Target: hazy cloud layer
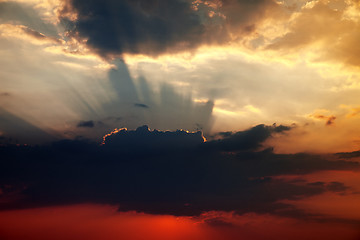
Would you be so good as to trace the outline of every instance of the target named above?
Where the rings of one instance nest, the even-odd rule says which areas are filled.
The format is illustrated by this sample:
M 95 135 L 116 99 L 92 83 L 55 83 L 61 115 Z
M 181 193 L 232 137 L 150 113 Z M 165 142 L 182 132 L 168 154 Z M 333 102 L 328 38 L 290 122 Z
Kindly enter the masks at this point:
M 314 46 L 315 51 L 317 52 L 316 61 L 326 61 L 330 59 L 352 66 L 359 66 L 360 62 L 359 54 L 360 50 L 357 43 L 360 38 L 359 18 L 358 14 L 359 10 L 359 6 L 357 1 L 346 1 L 332 0 L 330 1 L 310 1 L 299 10 L 297 14 L 289 23 L 289 31 L 275 39 L 267 48 L 282 52 L 284 54 L 293 53 L 305 48 Z
M 7 23 L 17 25 L 22 25 L 34 30 L 29 30 L 28 34 L 35 34 L 35 36 L 39 37 L 39 34 L 35 32 L 39 32 L 55 37 L 58 35 L 57 31 L 56 26 L 50 23 L 44 21 L 39 14 L 39 11 L 35 9 L 33 5 L 25 3 L 19 3 L 15 1 L 2 1 L 0 4 L 0 23 Z

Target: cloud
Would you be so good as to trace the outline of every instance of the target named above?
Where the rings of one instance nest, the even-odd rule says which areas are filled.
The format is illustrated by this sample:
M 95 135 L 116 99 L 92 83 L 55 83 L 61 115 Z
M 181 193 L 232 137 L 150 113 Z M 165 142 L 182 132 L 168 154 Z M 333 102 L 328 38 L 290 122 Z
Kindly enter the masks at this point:
M 100 55 L 117 54 L 126 52 L 133 53 L 158 54 L 166 51 L 170 48 L 187 49 L 199 45 L 198 38 L 201 38 L 205 29 L 200 18 L 192 9 L 189 1 L 170 0 L 146 1 L 139 0 L 135 1 L 129 1 L 125 0 L 119 1 L 112 0 L 102 1 L 93 1 L 71 0 L 67 2 L 67 8 L 62 9 L 64 14 L 68 10 L 76 12 L 77 18 L 70 32 L 74 37 L 78 33 L 80 37 L 88 39 L 86 44 L 91 48 L 95 49 Z
M 331 0 L 329 1 L 314 1 L 304 5 L 298 10 L 293 12 L 293 17 L 288 21 L 290 26 L 287 32 L 274 39 L 266 48 L 279 51 L 285 54 L 298 51 L 305 48 L 309 48 L 316 53 L 315 61 L 325 61 L 334 60 L 345 64 L 349 66 L 359 66 L 360 62 L 359 54 L 360 50 L 357 43 L 360 39 L 359 24 L 359 19 L 357 14 L 359 11 L 359 7 L 356 1 Z
M 34 31 L 43 33 L 52 37 L 57 37 L 57 31 L 55 25 L 45 22 L 40 15 L 39 11 L 33 7 L 30 3 L 19 3 L 15 1 L 2 1 L 0 4 L 0 23 L 7 23 L 17 25 L 23 25 L 31 29 L 29 33 L 34 35 Z
M 205 211 L 217 210 L 225 211 L 269 213 L 293 216 L 312 217 L 303 212 L 296 211 L 288 204 L 278 204 L 281 199 L 296 200 L 330 191 L 341 194 L 348 188 L 340 182 L 309 182 L 302 180 L 292 180 L 276 179 L 271 176 L 283 175 L 304 174 L 324 170 L 359 170 L 359 163 L 350 161 L 328 159 L 324 156 L 307 154 L 276 154 L 270 149 L 260 151 L 256 148 L 264 141 L 277 131 L 284 131 L 285 127 L 280 127 L 260 125 L 250 129 L 225 136 L 209 145 L 205 142 L 200 132 L 150 130 L 145 126 L 132 130 L 120 129 L 106 136 L 104 144 L 100 145 L 83 139 L 58 141 L 50 145 L 38 146 L 0 146 L 0 153 L 3 158 L 0 168 L 0 186 L 14 186 L 13 194 L 18 191 L 19 199 L 10 202 L 4 201 L 11 196 L 11 192 L 1 195 L 3 209 L 25 207 L 75 203 L 95 203 L 118 204 L 121 211 L 134 210 L 158 214 L 197 215 Z M 249 139 L 251 144 L 246 143 L 245 139 Z M 237 145 L 232 144 L 236 141 Z
M 149 130 L 148 126 L 142 126 L 135 130 L 131 130 L 123 129 L 116 131 L 112 134 L 107 135 L 104 139 L 104 148 L 110 148 L 114 151 L 118 151 L 124 153 L 135 154 L 148 155 L 152 153 L 159 154 L 159 150 L 163 154 L 170 152 L 172 153 L 177 151 L 191 148 L 195 148 L 204 142 L 204 137 L 200 131 L 191 133 L 186 131 L 180 130 L 174 131 L 167 131 Z
M 81 127 L 92 128 L 95 126 L 94 121 L 90 120 L 91 121 L 80 121 L 77 125 L 77 127 Z
M 259 125 L 248 130 L 234 133 L 229 132 L 221 133 L 222 139 L 210 141 L 205 144 L 210 149 L 214 149 L 224 151 L 233 151 L 250 150 L 254 150 L 259 148 L 263 142 L 271 136 L 275 132 L 279 133 L 284 131 L 288 131 L 292 128 L 283 125 L 277 126 L 271 126 Z
M 62 43 L 61 40 L 60 40 L 55 37 L 47 36 L 35 30 L 23 25 L 5 24 L 0 24 L 0 28 L 1 36 L 4 39 L 9 38 L 18 39 L 21 41 L 25 41 L 32 44 L 37 45 L 46 45 L 53 44 L 51 45 L 57 44 L 57 45 Z
M 41 39 L 39 40 L 46 38 L 46 36 L 40 33 L 29 28 L 24 28 L 24 32 L 34 37 L 34 38 Z
M 360 151 L 355 151 L 351 152 L 343 152 L 337 153 L 335 154 L 341 158 L 347 159 L 348 158 L 355 158 L 360 157 Z
M 343 184 L 344 183 L 338 182 L 331 182 L 327 185 L 327 189 L 333 192 L 344 192 L 349 188 Z
M 67 0 L 59 14 L 61 21 L 68 26 L 68 32 L 70 36 L 79 40 L 86 39 L 87 46 L 95 51 L 101 56 L 118 55 L 123 53 L 157 55 L 169 52 L 175 52 L 193 50 L 204 44 L 221 44 L 229 42 L 233 38 L 239 37 L 243 34 L 248 34 L 255 31 L 257 23 L 270 15 L 274 17 L 278 4 L 274 1 L 225 0 L 219 1 L 162 0 L 147 1 L 143 0 L 132 1 L 128 0 L 117 1 L 113 0 L 99 1 Z M 69 15 L 77 17 L 72 20 Z
M 319 114 L 321 115 L 311 115 L 315 118 L 320 119 L 325 119 L 326 121 L 325 125 L 329 126 L 334 124 L 334 122 L 336 119 L 336 117 L 334 116 L 327 116 L 323 115 Z
M 148 108 L 150 107 L 145 104 L 139 103 L 135 103 L 134 106 L 137 107 L 144 108 Z
M 54 43 L 56 43 L 60 44 L 61 42 L 60 40 L 54 37 L 49 37 L 39 32 L 28 27 L 23 26 L 20 28 L 24 31 L 23 32 L 32 37 L 38 40 L 42 41 L 46 41 Z
M 330 126 L 328 125 L 333 125 L 334 122 L 336 118 L 335 116 L 330 116 L 326 122 L 326 125 Z
M 272 49 L 288 49 L 301 47 L 318 42 L 321 42 L 329 38 L 333 38 L 338 34 L 343 32 L 344 28 L 349 28 L 352 23 L 346 20 L 342 22 L 342 11 L 331 7 L 331 1 L 327 2 L 323 1 L 318 1 L 313 4 L 313 6 L 303 7 L 299 10 L 298 15 L 291 23 L 290 31 L 279 38 L 273 44 L 268 47 Z M 332 26 L 331 31 L 330 32 L 326 26 Z

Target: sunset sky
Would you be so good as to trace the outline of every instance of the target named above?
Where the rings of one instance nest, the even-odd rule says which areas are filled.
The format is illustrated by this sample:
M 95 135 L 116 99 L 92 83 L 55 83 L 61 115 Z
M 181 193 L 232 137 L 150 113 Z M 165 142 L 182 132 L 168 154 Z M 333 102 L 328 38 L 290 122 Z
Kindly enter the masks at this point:
M 130 239 L 242 239 L 246 240 L 269 239 L 327 239 L 360 240 L 360 1 L 356 0 L 56 0 L 0 0 L 0 239 Z

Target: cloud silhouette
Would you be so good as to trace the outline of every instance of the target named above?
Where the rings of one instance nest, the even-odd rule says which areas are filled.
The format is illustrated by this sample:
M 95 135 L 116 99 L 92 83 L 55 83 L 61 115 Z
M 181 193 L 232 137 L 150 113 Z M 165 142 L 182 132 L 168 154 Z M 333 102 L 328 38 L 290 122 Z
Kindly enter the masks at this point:
M 111 148 L 111 151 L 117 151 L 134 155 L 140 154 L 143 155 L 148 156 L 153 153 L 159 155 L 169 152 L 173 154 L 179 150 L 182 150 L 191 148 L 195 148 L 204 142 L 204 137 L 200 131 L 194 133 L 181 130 L 173 131 L 160 131 L 156 130 L 150 131 L 147 125 L 135 129 L 135 131 L 130 131 L 123 129 L 116 131 L 112 134 L 108 134 L 104 139 L 104 148 L 108 149 Z
M 205 211 L 217 210 L 226 211 L 268 213 L 297 216 L 306 214 L 286 204 L 280 204 L 278 200 L 287 199 L 294 200 L 330 191 L 341 194 L 348 189 L 342 182 L 309 182 L 297 180 L 284 180 L 271 177 L 281 175 L 304 174 L 322 170 L 359 169 L 358 162 L 339 160 L 328 160 L 325 156 L 306 154 L 276 154 L 270 148 L 259 152 L 258 147 L 273 133 L 284 127 L 260 125 L 214 141 L 204 142 L 201 132 L 171 131 L 149 130 L 146 125 L 135 130 L 120 129 L 105 137 L 105 144 L 101 145 L 84 139 L 72 140 L 64 140 L 41 146 L 18 146 L 12 145 L 0 146 L 0 153 L 2 157 L 0 168 L 0 186 L 2 191 L 0 208 L 4 209 L 37 206 L 91 202 L 95 203 L 118 204 L 121 211 L 133 210 L 159 214 L 197 215 Z M 7 201 L 13 195 L 18 196 L 17 200 Z M 243 139 L 249 139 L 250 145 Z
M 355 151 L 351 152 L 344 152 L 336 153 L 337 156 L 341 158 L 347 159 L 351 158 L 355 158 L 360 157 L 360 151 Z
M 291 128 L 283 125 L 277 126 L 273 126 L 259 125 L 250 129 L 250 130 L 233 133 L 229 132 L 223 133 L 220 134 L 225 138 L 218 140 L 214 140 L 206 143 L 206 146 L 210 149 L 215 149 L 223 151 L 229 151 L 250 150 L 254 150 L 260 147 L 262 142 L 263 142 L 270 137 L 272 133 L 277 132 L 281 132 L 290 130 Z
M 80 121 L 77 125 L 77 127 L 82 127 L 93 128 L 95 126 L 94 121 L 90 120 L 91 121 Z
M 144 108 L 148 108 L 150 107 L 145 104 L 139 103 L 135 103 L 134 106 L 137 107 Z

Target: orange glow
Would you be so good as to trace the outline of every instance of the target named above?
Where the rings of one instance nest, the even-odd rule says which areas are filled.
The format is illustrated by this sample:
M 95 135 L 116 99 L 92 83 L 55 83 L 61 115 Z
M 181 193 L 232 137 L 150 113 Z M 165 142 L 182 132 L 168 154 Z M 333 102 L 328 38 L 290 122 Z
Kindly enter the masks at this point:
M 123 128 L 117 129 L 119 128 L 115 128 L 113 131 L 103 136 L 103 140 L 101 144 L 102 145 L 104 145 L 107 137 L 108 137 L 119 132 L 123 130 L 126 131 L 127 131 L 127 128 Z
M 301 176 L 277 176 L 276 179 L 286 179 L 288 180 L 303 179 L 309 182 L 341 182 L 348 188 L 342 193 L 326 192 L 320 195 L 293 201 L 288 200 L 280 201 L 282 202 L 293 205 L 309 213 L 321 214 L 327 217 L 338 218 L 352 220 L 360 220 L 360 188 L 359 184 L 360 180 L 360 176 L 358 172 L 346 171 L 323 171 Z
M 194 226 L 192 222 L 186 218 L 178 218 L 170 216 L 156 216 L 132 212 L 124 213 L 117 213 L 115 207 L 94 205 L 76 205 L 78 206 L 55 207 L 0 212 L 0 238 L 12 240 L 23 239 L 35 239 L 40 240 L 51 239 L 56 240 L 71 239 L 86 239 L 90 240 L 101 239 L 113 240 L 118 239 L 126 240 L 155 239 L 163 240 L 172 239 L 206 239 L 205 232 L 201 229 Z
M 301 240 L 305 239 L 314 240 L 322 239 L 335 240 L 356 240 L 360 235 L 359 228 L 339 223 L 319 223 L 302 221 L 278 216 L 251 214 L 238 215 L 226 212 L 209 212 L 197 217 L 177 217 L 166 215 L 154 215 L 132 212 L 116 212 L 116 207 L 100 205 L 76 205 L 74 206 L 52 207 L 22 210 L 0 211 L 0 238 L 4 240 L 18 240 L 22 239 L 37 240 L 48 240 L 79 239 L 96 240 L 100 239 L 113 240 L 154 240 L 221 240 L 225 239 L 257 240 L 267 239 L 271 240 L 288 239 Z M 216 224 L 222 221 L 227 224 Z
M 330 217 L 335 218 L 360 221 L 360 194 L 351 194 L 341 195 L 333 193 L 325 193 L 320 195 L 296 201 L 282 201 L 285 203 L 289 203 L 294 205 L 299 208 L 304 210 L 308 213 L 316 214 L 320 214 L 324 216 L 324 218 Z
M 206 142 L 207 140 L 203 134 L 202 135 L 203 141 Z

